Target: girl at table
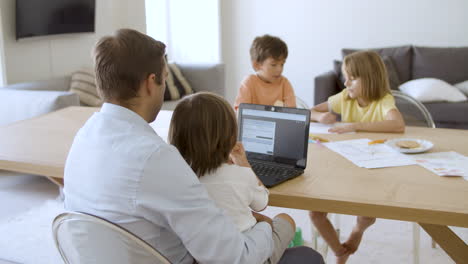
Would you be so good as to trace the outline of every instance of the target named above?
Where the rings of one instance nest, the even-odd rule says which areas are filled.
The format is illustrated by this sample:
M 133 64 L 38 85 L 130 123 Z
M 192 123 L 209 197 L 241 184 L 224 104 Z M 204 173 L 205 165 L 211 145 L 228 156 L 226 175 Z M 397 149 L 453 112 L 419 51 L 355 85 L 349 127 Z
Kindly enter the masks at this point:
M 168 138 L 170 143 L 175 146 L 199 178 L 218 207 L 224 209 L 227 215 L 230 216 L 241 232 L 245 231 L 253 227 L 257 222 L 266 221 L 272 226 L 274 251 L 267 263 L 277 263 L 293 238 L 295 231 L 295 222 L 288 214 L 280 214 L 272 219 L 255 212 L 264 210 L 268 203 L 269 192 L 251 169 L 242 144 L 237 142 L 237 122 L 234 110 L 225 99 L 219 96 L 208 92 L 200 92 L 186 97 L 175 108 L 171 121 Z
M 373 51 L 359 51 L 346 56 L 343 61 L 342 72 L 345 78 L 344 84 L 346 88 L 341 92 L 328 98 L 327 102 L 320 103 L 311 109 L 311 120 L 326 124 L 331 124 L 337 122 L 337 115 L 341 115 L 341 121 L 349 124 L 329 128 L 329 132 L 340 133 L 353 132 L 357 131 L 403 133 L 405 129 L 405 124 L 401 114 L 397 108 L 389 87 L 389 81 L 385 66 L 379 55 Z M 337 257 L 336 263 L 345 263 L 350 255 L 357 250 L 365 230 L 375 222 L 375 218 L 358 216 L 356 224 L 347 240 L 342 244 L 335 230 L 324 212 L 310 212 L 311 219 L 317 229 Z

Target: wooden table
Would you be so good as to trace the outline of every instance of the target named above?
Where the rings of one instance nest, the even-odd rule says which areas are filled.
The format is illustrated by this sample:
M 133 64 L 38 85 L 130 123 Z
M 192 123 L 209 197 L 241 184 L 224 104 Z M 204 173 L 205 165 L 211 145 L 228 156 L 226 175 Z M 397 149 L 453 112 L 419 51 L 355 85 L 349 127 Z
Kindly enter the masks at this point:
M 468 227 L 468 182 L 460 177 L 441 177 L 418 165 L 376 169 L 367 169 L 358 167 L 340 155 L 323 146 L 316 144 L 309 144 L 307 167 L 304 175 L 270 189 L 270 205 L 291 208 L 391 219 L 416 222 L 439 244 L 456 263 L 468 263 L 468 246 L 454 233 L 446 226 Z M 339 135 L 321 135 L 321 137 L 334 141 L 362 138 L 377 139 L 388 139 L 400 137 L 414 137 L 428 140 L 434 143 L 434 148 L 429 152 L 455 151 L 464 155 L 468 155 L 468 130 L 439 129 L 408 127 L 404 135 L 400 134 L 372 133 L 362 133 Z
M 468 227 L 468 182 L 460 178 L 441 177 L 417 165 L 390 168 L 374 169 L 359 168 L 343 157 L 321 145 L 310 144 L 307 168 L 304 175 L 270 189 L 270 204 L 275 206 L 382 218 L 418 222 L 447 253 L 457 263 L 468 263 L 468 246 L 446 226 Z M 63 185 L 64 164 L 75 133 L 98 108 L 82 107 L 70 107 L 50 114 L 0 127 L 0 169 L 15 171 L 46 176 L 59 185 Z M 363 133 L 340 135 L 320 135 L 332 141 L 360 138 L 377 139 L 403 137 L 415 137 L 432 141 L 435 146 L 430 152 L 455 151 L 468 156 L 468 130 L 436 129 L 409 127 L 405 134 Z M 170 112 L 161 112 L 152 126 L 159 132 L 167 131 L 167 124 Z

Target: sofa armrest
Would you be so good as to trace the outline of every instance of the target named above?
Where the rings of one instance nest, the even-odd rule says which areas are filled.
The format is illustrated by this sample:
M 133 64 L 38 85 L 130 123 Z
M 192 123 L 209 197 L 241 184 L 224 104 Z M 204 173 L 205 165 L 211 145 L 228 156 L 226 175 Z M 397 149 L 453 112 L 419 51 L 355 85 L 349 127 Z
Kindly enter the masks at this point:
M 5 125 L 14 122 L 35 117 L 44 114 L 63 108 L 70 106 L 80 106 L 79 97 L 76 93 L 57 91 L 38 91 L 24 90 L 4 89 L 0 89 L 0 96 L 1 100 L 0 107 L 0 125 Z
M 47 80 L 30 82 L 13 84 L 2 87 L 0 89 L 24 90 L 28 90 L 51 91 L 68 91 L 70 88 L 71 77 L 67 76 L 66 77 L 52 78 L 54 79 Z
M 224 64 L 176 64 L 180 69 L 187 80 L 191 85 L 195 92 L 205 91 L 209 91 L 225 97 L 225 79 Z
M 321 103 L 327 101 L 330 96 L 340 92 L 340 88 L 338 86 L 338 78 L 335 72 L 333 71 L 329 71 L 327 72 L 322 74 L 315 77 L 314 82 L 315 86 L 314 91 L 314 105 L 320 104 Z

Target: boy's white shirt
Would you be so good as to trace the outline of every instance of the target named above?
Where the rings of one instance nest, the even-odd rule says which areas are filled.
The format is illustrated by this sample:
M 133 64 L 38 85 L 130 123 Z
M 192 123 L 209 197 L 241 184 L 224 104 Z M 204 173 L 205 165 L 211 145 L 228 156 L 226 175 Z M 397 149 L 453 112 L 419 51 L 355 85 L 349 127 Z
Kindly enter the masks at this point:
M 251 210 L 260 211 L 267 207 L 269 191 L 263 186 L 258 186 L 258 179 L 251 168 L 241 167 L 236 165 L 224 164 L 213 172 L 200 177 L 201 184 L 203 183 L 212 199 L 213 199 L 218 207 L 224 209 L 227 215 L 231 217 L 241 232 L 247 230 L 256 224 L 256 220 L 252 215 Z

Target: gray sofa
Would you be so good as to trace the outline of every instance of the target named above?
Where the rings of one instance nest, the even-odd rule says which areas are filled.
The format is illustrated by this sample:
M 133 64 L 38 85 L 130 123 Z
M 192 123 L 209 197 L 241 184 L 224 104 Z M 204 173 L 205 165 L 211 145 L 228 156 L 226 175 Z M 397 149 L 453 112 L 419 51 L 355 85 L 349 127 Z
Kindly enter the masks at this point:
M 433 47 L 409 46 L 403 46 L 373 49 L 383 57 L 389 57 L 393 63 L 394 68 L 399 80 L 399 84 L 415 79 L 428 77 L 441 79 L 451 84 L 457 83 L 468 80 L 468 47 L 439 48 Z M 468 101 L 456 103 L 444 102 L 423 103 L 431 114 L 436 124 L 436 127 L 468 129 Z M 335 69 L 317 76 L 315 79 L 314 103 L 317 104 L 326 101 L 328 97 L 339 92 L 343 89 L 339 75 L 340 75 L 336 60 L 335 63 Z M 352 49 L 342 49 L 342 55 L 343 57 L 357 50 Z
M 80 105 L 79 99 L 78 95 L 68 91 L 70 87 L 71 76 L 56 78 L 49 80 L 14 84 L 3 87 L 0 87 L 0 98 L 2 98 L 2 104 L 0 104 L 0 125 L 5 125 L 14 122 L 30 118 L 53 111 L 69 106 L 76 106 Z M 225 81 L 224 64 L 177 64 L 180 69 L 187 80 L 191 85 L 195 92 L 204 91 L 210 91 L 225 97 Z M 164 110 L 173 110 L 179 101 L 165 101 L 162 108 Z

